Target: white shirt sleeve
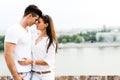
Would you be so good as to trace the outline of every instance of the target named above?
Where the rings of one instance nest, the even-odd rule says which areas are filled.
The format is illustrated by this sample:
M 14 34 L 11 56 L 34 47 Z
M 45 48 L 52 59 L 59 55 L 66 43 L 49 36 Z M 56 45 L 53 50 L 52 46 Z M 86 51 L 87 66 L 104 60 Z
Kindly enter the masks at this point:
M 15 29 L 17 28 L 9 28 L 6 33 L 5 38 L 5 42 L 9 42 L 17 44 L 19 35 L 18 34 L 17 30 Z
M 46 53 L 46 56 L 44 60 L 47 64 L 48 63 L 49 66 L 54 68 L 55 60 L 55 45 L 54 47 L 52 43 L 48 50 L 48 53 Z

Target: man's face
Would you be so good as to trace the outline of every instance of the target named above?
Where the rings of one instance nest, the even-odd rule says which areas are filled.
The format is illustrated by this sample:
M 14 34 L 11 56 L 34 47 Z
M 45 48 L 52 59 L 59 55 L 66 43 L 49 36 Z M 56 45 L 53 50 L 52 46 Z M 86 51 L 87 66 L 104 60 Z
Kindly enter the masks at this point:
M 37 22 L 39 18 L 38 14 L 37 16 L 33 17 L 31 17 L 29 22 L 29 26 L 31 26 Z

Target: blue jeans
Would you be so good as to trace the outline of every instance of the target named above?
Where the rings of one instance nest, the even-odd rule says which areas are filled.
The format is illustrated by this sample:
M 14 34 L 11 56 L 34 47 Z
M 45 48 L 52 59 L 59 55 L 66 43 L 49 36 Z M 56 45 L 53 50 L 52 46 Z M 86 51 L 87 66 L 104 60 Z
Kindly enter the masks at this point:
M 24 80 L 31 80 L 31 72 L 26 72 L 28 73 L 20 74 L 18 74 L 22 77 L 23 77 Z M 12 77 L 11 80 L 14 80 Z
M 32 75 L 31 80 L 55 80 L 54 75 L 53 73 L 43 74 L 32 73 Z

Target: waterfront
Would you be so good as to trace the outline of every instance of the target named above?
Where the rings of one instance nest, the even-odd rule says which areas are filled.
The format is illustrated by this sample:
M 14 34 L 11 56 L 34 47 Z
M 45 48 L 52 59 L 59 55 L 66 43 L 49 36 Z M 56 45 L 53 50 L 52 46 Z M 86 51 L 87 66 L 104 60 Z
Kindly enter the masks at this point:
M 85 47 L 83 48 L 72 48 L 62 49 L 58 52 L 61 52 L 57 55 L 56 60 L 56 74 L 59 75 L 120 75 L 119 68 L 120 70 L 120 62 L 119 64 L 120 58 L 120 47 L 105 47 L 101 48 L 95 47 L 91 48 L 89 47 Z
M 91 47 L 85 47 L 81 48 L 63 48 L 58 50 L 58 54 L 56 55 L 55 72 L 56 76 L 65 75 L 120 75 L 119 68 L 120 70 L 120 62 L 119 64 L 120 58 L 120 47 L 104 47 L 100 48 L 96 47 L 89 48 Z M 5 63 L 3 55 L 4 54 L 0 54 L 0 75 L 10 75 L 10 74 Z

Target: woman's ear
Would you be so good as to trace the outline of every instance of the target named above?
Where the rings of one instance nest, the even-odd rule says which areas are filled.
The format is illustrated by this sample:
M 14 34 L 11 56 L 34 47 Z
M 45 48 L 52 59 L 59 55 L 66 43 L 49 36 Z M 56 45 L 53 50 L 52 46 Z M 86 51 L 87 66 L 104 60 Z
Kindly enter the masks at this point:
M 46 23 L 45 26 L 46 28 L 48 25 L 48 23 Z

